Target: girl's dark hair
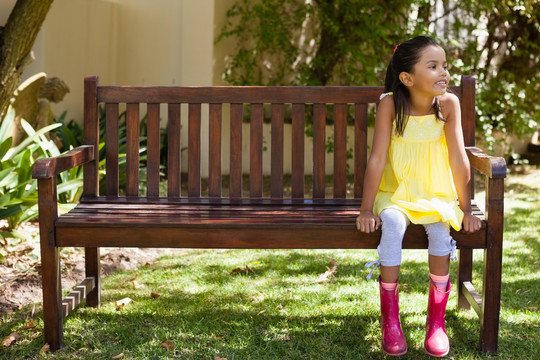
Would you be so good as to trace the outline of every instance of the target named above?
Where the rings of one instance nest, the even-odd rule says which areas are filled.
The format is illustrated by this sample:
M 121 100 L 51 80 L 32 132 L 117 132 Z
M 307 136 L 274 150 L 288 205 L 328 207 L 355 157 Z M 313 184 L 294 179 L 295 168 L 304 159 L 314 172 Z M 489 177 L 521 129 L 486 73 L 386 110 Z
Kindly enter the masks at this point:
M 429 37 L 423 36 L 419 36 L 398 45 L 395 50 L 387 69 L 385 80 L 385 92 L 392 92 L 396 117 L 396 131 L 398 136 L 402 136 L 406 125 L 407 118 L 410 108 L 410 96 L 408 88 L 400 81 L 399 76 L 400 72 L 405 72 L 412 73 L 422 54 L 422 50 L 429 46 L 440 46 L 436 41 Z M 440 113 L 438 99 L 436 99 L 433 105 L 434 110 L 437 118 L 444 121 Z

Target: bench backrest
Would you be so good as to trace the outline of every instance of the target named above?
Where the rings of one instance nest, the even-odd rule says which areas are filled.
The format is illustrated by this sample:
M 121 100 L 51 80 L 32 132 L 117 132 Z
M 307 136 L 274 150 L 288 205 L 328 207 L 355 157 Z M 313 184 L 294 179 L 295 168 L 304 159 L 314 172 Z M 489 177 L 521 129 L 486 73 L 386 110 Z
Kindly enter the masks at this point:
M 100 86 L 97 77 L 87 76 L 84 87 L 84 140 L 86 145 L 94 145 L 95 159 L 99 159 L 99 107 L 102 103 L 106 112 L 105 193 L 99 193 L 99 160 L 86 164 L 84 170 L 84 197 L 106 196 L 110 198 L 119 196 L 119 179 L 125 177 L 125 197 L 139 197 L 139 169 L 140 165 L 139 126 L 142 108 L 147 110 L 147 146 L 145 154 L 147 171 L 145 197 L 159 198 L 160 168 L 160 104 L 166 104 L 168 137 L 167 164 L 167 198 L 181 198 L 181 150 L 187 146 L 187 199 L 201 199 L 201 136 L 208 136 L 208 199 L 222 199 L 222 119 L 224 108 L 230 110 L 230 133 L 223 136 L 230 137 L 230 176 L 228 199 L 239 199 L 243 197 L 242 184 L 242 162 L 244 156 L 249 164 L 249 199 L 263 198 L 263 125 L 265 109 L 269 107 L 271 116 L 271 139 L 268 143 L 271 155 L 270 199 L 284 199 L 284 156 L 286 151 L 292 152 L 291 199 L 325 199 L 325 163 L 327 144 L 326 126 L 327 115 L 332 114 L 334 130 L 333 153 L 334 158 L 333 181 L 333 199 L 347 198 L 347 116 L 354 117 L 354 130 L 353 167 L 348 170 L 354 174 L 353 199 L 361 199 L 367 156 L 368 105 L 377 103 L 384 87 L 355 86 L 323 87 L 180 87 Z M 474 146 L 475 114 L 475 80 L 471 77 L 462 77 L 461 86 L 450 88 L 461 100 L 463 128 L 466 146 Z M 310 117 L 313 123 L 313 172 L 313 189 L 307 192 L 304 184 L 305 168 L 305 123 Z M 126 159 L 125 174 L 119 172 L 119 111 L 126 107 Z M 242 152 L 242 128 L 246 103 L 250 108 L 249 155 Z M 284 119 L 289 110 L 292 124 L 292 149 L 284 149 Z M 208 104 L 208 134 L 201 134 L 202 104 Z M 188 129 L 181 129 L 181 104 L 188 104 Z M 188 131 L 188 144 L 181 144 L 181 131 Z

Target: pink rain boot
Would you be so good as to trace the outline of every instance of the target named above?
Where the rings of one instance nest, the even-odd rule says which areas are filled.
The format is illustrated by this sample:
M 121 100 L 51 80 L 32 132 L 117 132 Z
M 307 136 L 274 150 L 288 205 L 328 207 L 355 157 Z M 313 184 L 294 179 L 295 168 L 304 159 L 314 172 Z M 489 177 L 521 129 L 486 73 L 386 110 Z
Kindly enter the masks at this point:
M 407 344 L 401 328 L 399 316 L 399 300 L 398 285 L 394 291 L 385 291 L 381 285 L 381 280 L 379 276 L 380 303 L 381 307 L 381 319 L 382 341 L 382 348 L 385 353 L 392 356 L 404 355 L 407 351 Z
M 445 327 L 445 311 L 451 287 L 450 281 L 449 280 L 445 291 L 439 291 L 431 279 L 430 280 L 426 326 L 426 336 L 424 346 L 426 353 L 434 357 L 443 357 L 447 355 L 449 351 L 449 342 Z

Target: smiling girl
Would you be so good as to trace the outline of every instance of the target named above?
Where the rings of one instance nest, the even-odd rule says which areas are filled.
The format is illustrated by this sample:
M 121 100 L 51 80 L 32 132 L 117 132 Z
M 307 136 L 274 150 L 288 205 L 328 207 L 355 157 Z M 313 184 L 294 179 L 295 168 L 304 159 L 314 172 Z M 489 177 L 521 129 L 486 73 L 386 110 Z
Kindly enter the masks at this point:
M 371 264 L 380 267 L 379 283 L 381 308 L 382 348 L 385 353 L 396 356 L 405 354 L 408 350 L 399 319 L 398 280 L 401 262 L 402 239 L 409 223 L 422 224 L 425 228 L 429 241 L 428 258 L 430 280 L 424 349 L 430 356 L 442 357 L 449 353 L 449 342 L 445 328 L 445 310 L 451 286 L 449 279 L 449 260 L 455 256 L 456 245 L 450 234 L 450 227 L 468 232 L 477 231 L 481 226 L 480 220 L 472 214 L 469 191 L 470 165 L 465 152 L 461 123 L 460 103 L 457 97 L 447 91 L 449 80 L 445 52 L 432 38 L 420 36 L 398 45 L 388 67 L 385 80 L 385 90 L 377 109 L 373 145 L 366 172 L 362 205 L 355 224 L 359 231 L 370 233 L 382 226 L 382 236 L 378 247 L 379 259 Z

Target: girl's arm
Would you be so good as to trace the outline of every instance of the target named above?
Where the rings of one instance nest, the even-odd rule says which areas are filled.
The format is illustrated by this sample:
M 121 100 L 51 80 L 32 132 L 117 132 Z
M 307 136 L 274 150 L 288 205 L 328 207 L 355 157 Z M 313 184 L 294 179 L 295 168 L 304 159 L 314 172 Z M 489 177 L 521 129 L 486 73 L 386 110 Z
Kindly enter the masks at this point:
M 373 232 L 379 228 L 381 223 L 380 218 L 372 213 L 374 202 L 382 177 L 385 167 L 392 129 L 392 125 L 394 114 L 394 105 L 392 96 L 386 96 L 380 101 L 377 111 L 375 123 L 373 143 L 370 157 L 367 165 L 364 182 L 362 204 L 360 210 L 360 214 L 356 220 L 356 225 L 357 229 L 363 232 L 369 233 Z
M 447 93 L 439 98 L 443 114 L 446 119 L 445 129 L 445 133 L 449 154 L 449 160 L 458 197 L 460 209 L 464 212 L 463 229 L 466 232 L 473 232 L 479 230 L 481 226 L 481 220 L 472 214 L 470 190 L 469 183 L 471 179 L 470 172 L 470 164 L 465 149 L 461 121 L 461 113 L 459 99 L 453 94 Z

